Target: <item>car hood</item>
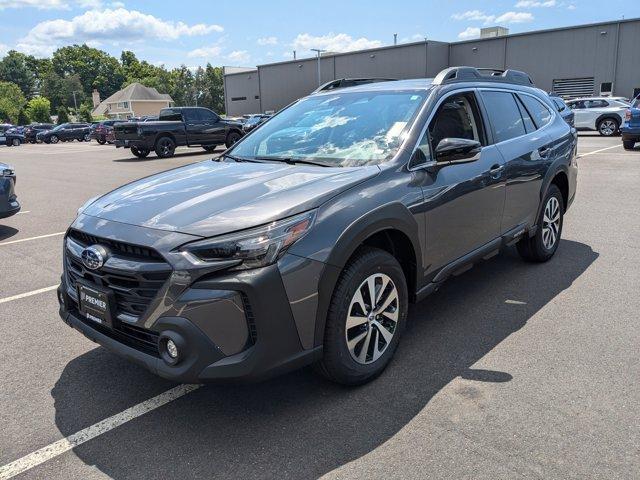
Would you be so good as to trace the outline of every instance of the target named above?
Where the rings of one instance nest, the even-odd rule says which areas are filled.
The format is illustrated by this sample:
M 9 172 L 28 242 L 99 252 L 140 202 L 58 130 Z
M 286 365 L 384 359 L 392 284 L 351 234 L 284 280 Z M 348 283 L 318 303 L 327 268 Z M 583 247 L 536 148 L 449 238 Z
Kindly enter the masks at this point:
M 165 172 L 130 183 L 107 194 L 90 204 L 82 213 L 107 220 L 151 228 L 178 232 L 205 237 L 214 236 L 260 225 L 317 207 L 325 201 L 343 191 L 378 174 L 381 170 L 376 166 L 345 168 L 329 168 L 278 163 L 218 162 L 209 160 Z

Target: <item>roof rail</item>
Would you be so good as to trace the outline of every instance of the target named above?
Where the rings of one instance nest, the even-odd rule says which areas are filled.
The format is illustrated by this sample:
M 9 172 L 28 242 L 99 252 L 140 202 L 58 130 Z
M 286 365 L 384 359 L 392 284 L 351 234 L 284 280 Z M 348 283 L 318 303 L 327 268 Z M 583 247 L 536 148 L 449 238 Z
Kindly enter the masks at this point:
M 535 85 L 528 74 L 524 72 L 510 69 L 504 70 L 489 68 L 477 68 L 464 66 L 452 67 L 442 70 L 434 79 L 432 83 L 438 85 L 460 82 L 478 81 L 508 83 L 530 86 Z

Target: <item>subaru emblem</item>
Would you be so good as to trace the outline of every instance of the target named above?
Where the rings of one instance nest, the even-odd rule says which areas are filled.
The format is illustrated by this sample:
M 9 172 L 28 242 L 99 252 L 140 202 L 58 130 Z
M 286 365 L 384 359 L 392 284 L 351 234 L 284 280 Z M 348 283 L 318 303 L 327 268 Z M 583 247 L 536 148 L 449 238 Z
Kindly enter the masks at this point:
M 94 245 L 84 249 L 81 254 L 82 261 L 85 267 L 89 269 L 94 270 L 99 268 L 103 266 L 107 256 L 106 250 L 102 247 L 98 245 Z

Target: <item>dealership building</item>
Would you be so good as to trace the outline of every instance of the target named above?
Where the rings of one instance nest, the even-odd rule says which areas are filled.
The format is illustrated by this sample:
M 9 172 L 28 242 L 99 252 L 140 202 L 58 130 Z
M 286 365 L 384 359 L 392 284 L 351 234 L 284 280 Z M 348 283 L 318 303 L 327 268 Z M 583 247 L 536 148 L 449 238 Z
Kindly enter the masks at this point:
M 553 91 L 566 98 L 594 95 L 609 95 L 631 97 L 640 93 L 640 19 L 630 19 L 508 35 L 506 29 L 499 27 L 485 29 L 480 39 L 449 43 L 431 40 L 345 53 L 325 54 L 320 57 L 295 60 L 262 65 L 255 68 L 225 68 L 224 85 L 226 113 L 231 116 L 253 113 L 276 111 L 317 88 L 319 84 L 318 61 L 321 84 L 335 79 L 371 77 L 405 79 L 410 78 L 432 78 L 441 70 L 450 66 L 469 66 L 499 69 L 515 69 L 527 72 L 538 87 L 550 92 Z

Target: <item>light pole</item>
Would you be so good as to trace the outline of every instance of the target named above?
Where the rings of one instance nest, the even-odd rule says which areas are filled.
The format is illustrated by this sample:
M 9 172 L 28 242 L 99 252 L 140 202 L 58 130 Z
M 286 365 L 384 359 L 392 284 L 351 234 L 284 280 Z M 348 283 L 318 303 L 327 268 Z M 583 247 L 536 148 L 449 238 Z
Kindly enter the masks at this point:
M 318 86 L 322 85 L 321 84 L 321 80 L 320 59 L 321 53 L 325 52 L 328 50 L 320 49 L 309 49 L 312 51 L 317 52 L 317 68 L 318 82 Z
M 77 117 L 77 110 L 76 93 L 78 92 L 79 94 L 79 91 L 73 91 L 72 92 L 74 103 L 74 113 L 76 117 L 76 120 L 78 120 Z

